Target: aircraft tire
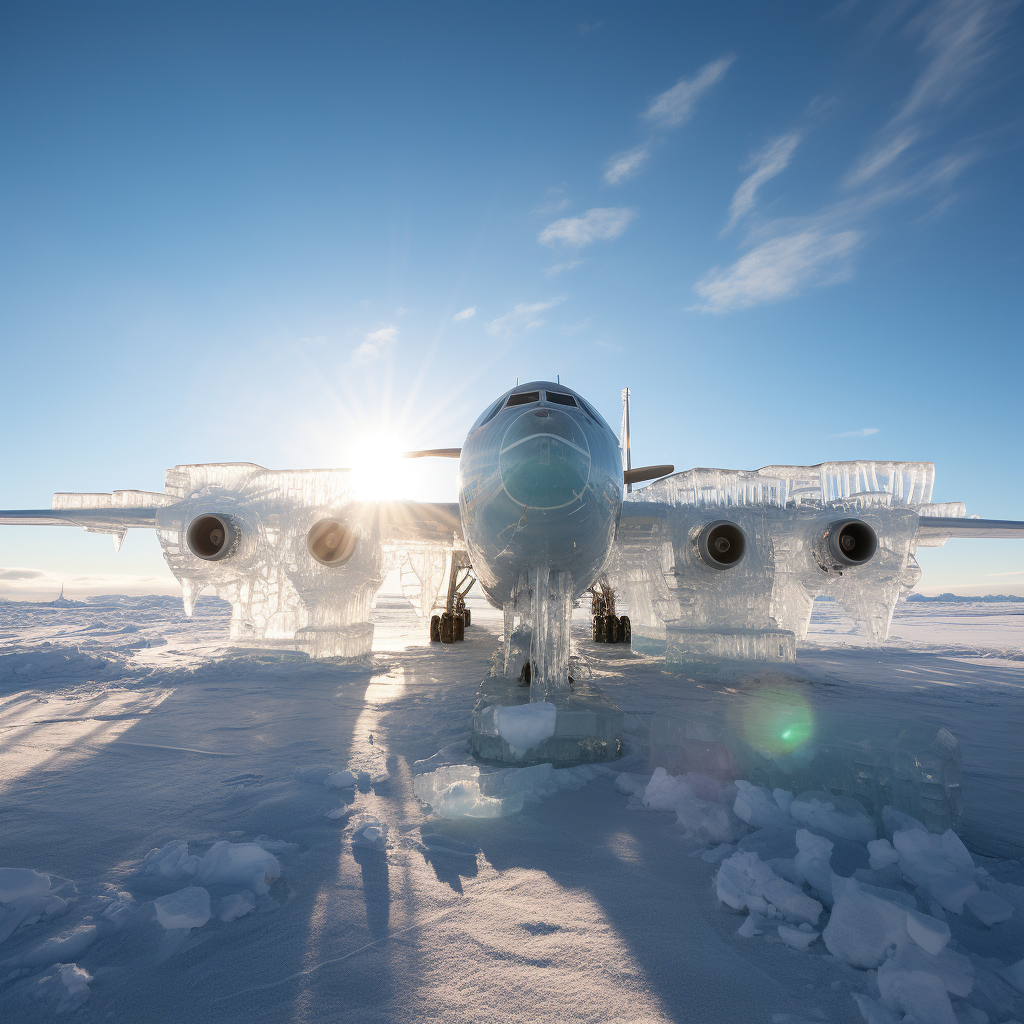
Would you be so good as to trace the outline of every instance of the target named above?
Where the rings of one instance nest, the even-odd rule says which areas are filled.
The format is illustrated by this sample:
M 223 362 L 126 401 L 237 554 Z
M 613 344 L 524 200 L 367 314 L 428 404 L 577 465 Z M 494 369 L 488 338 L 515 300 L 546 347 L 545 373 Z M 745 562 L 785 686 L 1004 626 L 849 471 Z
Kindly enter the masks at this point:
M 615 643 L 617 639 L 617 620 L 615 615 L 607 615 L 603 617 L 604 638 L 606 643 Z
M 464 614 L 464 625 L 468 628 L 471 624 L 471 613 L 469 608 L 466 608 Z
M 599 643 L 605 641 L 604 624 L 604 620 L 603 616 L 595 615 L 593 618 L 593 641 Z
M 433 615 L 430 620 L 430 642 L 441 642 L 440 625 L 440 616 L 436 615 Z
M 456 642 L 464 641 L 465 637 L 465 615 L 455 614 L 453 620 L 453 641 Z
M 440 639 L 442 643 L 449 644 L 454 643 L 454 624 L 453 617 L 450 613 L 446 612 L 440 616 Z
M 617 642 L 631 645 L 631 624 L 628 616 L 621 616 L 618 621 L 617 634 Z

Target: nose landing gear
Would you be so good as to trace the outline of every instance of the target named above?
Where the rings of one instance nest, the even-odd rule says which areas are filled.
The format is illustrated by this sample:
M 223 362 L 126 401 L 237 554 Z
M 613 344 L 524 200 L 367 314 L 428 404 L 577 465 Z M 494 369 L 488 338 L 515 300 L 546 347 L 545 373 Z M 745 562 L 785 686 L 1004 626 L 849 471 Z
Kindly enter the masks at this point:
M 471 625 L 471 613 L 465 604 L 465 597 L 476 581 L 472 568 L 467 556 L 453 553 L 452 557 L 445 611 L 432 616 L 430 622 L 430 641 L 449 644 L 465 640 L 465 629 Z
M 616 616 L 614 590 L 603 580 L 592 586 L 590 592 L 592 597 L 591 608 L 593 619 L 593 641 L 600 643 L 623 643 L 631 646 L 631 624 L 628 616 Z

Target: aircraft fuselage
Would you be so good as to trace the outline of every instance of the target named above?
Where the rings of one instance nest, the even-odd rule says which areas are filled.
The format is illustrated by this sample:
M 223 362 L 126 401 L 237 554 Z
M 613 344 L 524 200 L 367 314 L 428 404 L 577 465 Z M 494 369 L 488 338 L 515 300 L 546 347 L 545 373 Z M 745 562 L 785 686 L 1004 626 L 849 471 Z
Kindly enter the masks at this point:
M 465 540 L 479 583 L 492 601 L 502 606 L 531 567 L 546 565 L 553 572 L 570 572 L 576 597 L 594 581 L 609 556 L 621 508 L 623 472 L 618 440 L 606 422 L 575 391 L 556 383 L 534 382 L 516 387 L 492 404 L 472 427 L 462 447 L 460 462 L 459 502 Z

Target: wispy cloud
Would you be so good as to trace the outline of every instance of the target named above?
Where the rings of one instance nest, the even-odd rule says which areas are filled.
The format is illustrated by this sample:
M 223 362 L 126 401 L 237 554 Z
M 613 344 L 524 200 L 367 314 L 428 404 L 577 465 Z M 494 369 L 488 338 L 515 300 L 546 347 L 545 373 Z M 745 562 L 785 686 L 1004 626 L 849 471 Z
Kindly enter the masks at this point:
M 920 138 L 919 132 L 914 128 L 908 128 L 862 155 L 855 166 L 845 177 L 843 183 L 848 188 L 855 188 L 862 185 L 895 162 L 901 154 Z
M 561 273 L 574 269 L 583 264 L 584 260 L 576 259 L 553 265 L 545 269 L 545 274 L 550 277 L 556 276 Z
M 608 184 L 614 185 L 634 176 L 648 159 L 652 149 L 652 142 L 648 141 L 632 149 L 615 155 L 609 159 L 604 174 L 604 181 Z
M 397 339 L 398 329 L 392 325 L 386 325 L 378 330 L 368 333 L 363 342 L 352 352 L 352 364 L 357 365 L 364 365 L 380 358 L 388 353 Z
M 462 321 L 467 320 L 475 316 L 476 312 L 476 306 L 471 306 L 457 313 L 453 317 L 453 321 Z
M 725 231 L 729 231 L 754 205 L 757 191 L 766 182 L 780 173 L 787 167 L 802 136 L 797 132 L 791 132 L 771 142 L 750 160 L 748 166 L 753 168 L 752 173 L 740 184 L 733 197 L 729 212 L 730 216 Z
M 704 302 L 690 308 L 703 312 L 725 313 L 764 303 L 776 302 L 796 295 L 813 286 L 822 286 L 848 279 L 852 275 L 851 254 L 863 236 L 858 230 L 849 230 L 830 234 L 816 231 L 806 231 L 786 237 L 775 238 L 758 246 L 725 269 L 715 267 L 693 287 Z
M 570 201 L 566 194 L 566 188 L 558 187 L 556 188 L 549 188 L 545 193 L 542 203 L 536 207 L 530 212 L 540 215 L 549 215 L 560 211 L 568 207 Z
M 641 117 L 646 130 L 646 139 L 637 146 L 612 156 L 605 165 L 603 179 L 606 184 L 615 185 L 634 177 L 647 162 L 666 132 L 682 125 L 693 116 L 698 99 L 723 77 L 733 60 L 734 56 L 725 56 L 702 67 L 693 78 L 682 78 L 670 89 L 655 97 Z
M 838 433 L 830 436 L 837 438 L 864 437 L 870 436 L 879 432 L 879 428 L 873 427 L 866 427 L 860 429 Z
M 729 55 L 707 64 L 691 79 L 683 78 L 673 87 L 656 97 L 642 116 L 644 121 L 659 129 L 678 127 L 692 117 L 696 100 L 722 78 L 735 58 Z
M 554 222 L 541 231 L 538 238 L 541 243 L 550 245 L 558 243 L 574 248 L 578 248 L 598 240 L 610 240 L 619 237 L 636 215 L 636 211 L 629 208 L 595 208 L 587 211 L 582 217 L 564 218 Z
M 486 329 L 491 335 L 507 338 L 511 338 L 522 332 L 538 328 L 547 322 L 540 314 L 564 301 L 566 296 L 559 296 L 547 301 L 528 304 L 518 303 L 512 311 L 488 323 Z

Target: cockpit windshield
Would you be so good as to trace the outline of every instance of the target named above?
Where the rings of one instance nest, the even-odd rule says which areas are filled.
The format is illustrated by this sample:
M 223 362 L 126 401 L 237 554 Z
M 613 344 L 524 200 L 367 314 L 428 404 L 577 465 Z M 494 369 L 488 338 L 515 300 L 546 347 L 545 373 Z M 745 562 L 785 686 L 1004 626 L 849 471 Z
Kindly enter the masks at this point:
M 511 394 L 506 403 L 506 407 L 510 407 L 534 403 L 540 401 L 540 391 L 530 391 L 528 392 L 520 392 Z

